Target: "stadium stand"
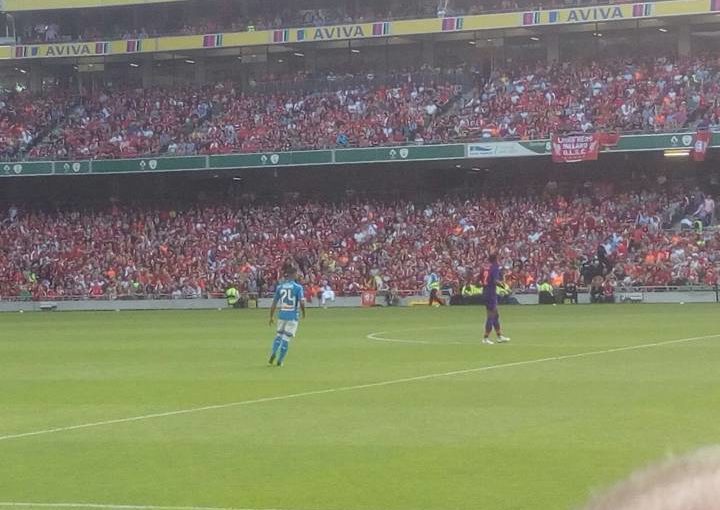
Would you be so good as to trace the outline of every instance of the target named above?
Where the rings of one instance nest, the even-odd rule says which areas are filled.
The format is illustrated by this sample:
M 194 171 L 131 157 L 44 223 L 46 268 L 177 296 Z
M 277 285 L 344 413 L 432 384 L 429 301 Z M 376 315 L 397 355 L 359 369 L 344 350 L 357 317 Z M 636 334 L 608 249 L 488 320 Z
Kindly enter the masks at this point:
M 69 103 L 70 91 L 49 93 L 44 100 L 33 106 L 32 133 L 23 129 L 7 130 L 3 138 L 13 150 L 3 152 L 4 159 L 99 159 L 164 154 L 209 154 L 327 148 L 380 146 L 411 142 L 419 144 L 481 139 L 523 140 L 545 138 L 560 132 L 659 132 L 687 129 L 720 127 L 720 77 L 717 53 L 685 59 L 639 57 L 599 59 L 589 63 L 535 64 L 496 69 L 478 85 L 470 67 L 398 73 L 381 79 L 379 75 L 362 73 L 325 81 L 323 91 L 310 91 L 302 82 L 319 83 L 302 73 L 290 79 L 294 90 L 274 93 L 262 81 L 251 90 L 234 83 L 197 86 L 108 89 L 84 95 Z M 21 103 L 28 94 L 9 95 L 9 99 Z
M 527 139 L 548 137 L 551 133 L 564 132 L 622 131 L 647 132 L 671 131 L 682 127 L 717 126 L 718 116 L 714 107 L 718 97 L 717 56 L 711 56 L 676 60 L 665 57 L 650 59 L 613 58 L 577 64 L 567 62 L 560 64 L 538 63 L 534 65 L 495 70 L 486 83 L 465 104 L 459 114 L 447 117 L 447 124 L 459 134 L 471 137 Z
M 286 253 L 298 253 L 296 261 L 308 286 L 326 280 L 342 295 L 354 295 L 367 288 L 419 291 L 431 265 L 452 287 L 468 277 L 475 278 L 487 251 L 498 250 L 510 281 L 516 290 L 532 289 L 546 279 L 558 287 L 566 281 L 589 284 L 598 275 L 610 284 L 626 287 L 650 285 L 715 285 L 720 267 L 720 231 L 694 225 L 699 218 L 706 226 L 714 223 L 715 201 L 700 191 L 670 188 L 629 193 L 607 183 L 564 195 L 547 189 L 541 194 L 504 193 L 499 196 L 440 197 L 425 204 L 411 200 L 348 200 L 335 203 L 299 201 L 280 210 L 275 203 L 233 206 L 226 201 L 210 205 L 134 206 L 117 203 L 105 208 L 45 210 L 13 206 L 0 227 L 0 295 L 40 299 L 64 297 L 194 297 L 221 294 L 230 282 L 245 281 L 246 290 L 263 293 L 275 280 Z
M 55 89 L 47 91 L 43 94 L 32 94 L 28 92 L 16 92 L 0 95 L 0 159 L 5 160 L 15 159 L 26 152 L 34 144 L 39 142 L 49 129 L 58 123 L 66 112 L 70 101 L 70 95 L 65 91 Z
M 402 142 L 440 142 L 445 138 L 435 134 L 432 128 L 435 120 L 461 92 L 461 86 L 453 84 L 439 72 L 426 71 L 417 73 L 399 73 L 380 84 L 366 78 L 334 81 L 328 92 L 244 93 L 229 82 L 197 88 L 114 89 L 82 97 L 44 140 L 37 140 L 28 154 L 28 159 L 85 159 L 130 157 L 165 153 L 177 155 L 321 148 L 351 146 L 358 147 L 384 145 Z
M 0 97 L 0 155 L 9 179 L 25 170 L 17 162 L 42 161 L 73 162 L 80 174 L 84 161 L 238 153 L 279 153 L 283 151 L 429 145 L 453 142 L 543 140 L 561 132 L 666 133 L 683 128 L 685 135 L 672 144 L 689 155 L 696 131 L 720 128 L 720 52 L 709 42 L 702 52 L 690 51 L 690 29 L 673 33 L 642 13 L 650 28 L 603 37 L 589 25 L 546 44 L 524 25 L 495 38 L 452 32 L 393 42 L 383 36 L 363 41 L 334 40 L 305 46 L 278 43 L 255 55 L 238 47 L 208 48 L 194 52 L 122 53 L 71 60 L 27 57 L 23 46 L 14 65 L 19 77 Z M 285 215 L 278 214 L 275 202 L 238 205 L 223 196 L 208 207 L 201 199 L 162 202 L 118 200 L 110 207 L 42 207 L 29 200 L 11 210 L 0 229 L 0 296 L 35 299 L 51 297 L 192 297 L 221 294 L 228 284 L 242 278 L 250 291 L 266 291 L 276 278 L 283 252 L 303 253 L 297 262 L 310 286 L 327 280 L 339 295 L 355 294 L 369 287 L 417 292 L 431 263 L 447 283 L 457 288 L 490 249 L 498 249 L 516 290 L 534 289 L 541 280 L 561 284 L 567 277 L 586 285 L 599 276 L 603 285 L 716 285 L 719 261 L 714 198 L 718 186 L 703 181 L 705 195 L 685 187 L 619 186 L 530 193 L 515 189 L 496 194 L 435 190 L 432 198 L 292 199 Z M 246 2 L 254 16 L 250 19 L 229 0 L 219 0 L 197 17 L 197 4 L 122 7 L 75 12 L 47 11 L 16 15 L 29 40 L 116 38 L 139 39 L 158 33 L 187 34 L 380 20 L 607 4 L 593 1 L 418 1 L 397 10 L 398 3 L 308 4 L 307 9 L 276 9 L 276 2 Z M 143 28 L 137 15 L 172 9 L 174 16 L 148 16 Z M 61 19 L 75 16 L 73 28 L 66 30 Z M 592 49 L 574 41 L 592 42 Z M 573 56 L 557 59 L 561 51 Z

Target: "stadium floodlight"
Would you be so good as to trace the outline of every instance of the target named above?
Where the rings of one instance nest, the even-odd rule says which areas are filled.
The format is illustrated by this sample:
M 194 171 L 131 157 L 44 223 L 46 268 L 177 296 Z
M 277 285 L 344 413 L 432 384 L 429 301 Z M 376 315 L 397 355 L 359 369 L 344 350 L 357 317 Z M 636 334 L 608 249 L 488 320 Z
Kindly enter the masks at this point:
M 670 158 L 677 157 L 675 158 L 684 157 L 688 157 L 690 154 L 690 149 L 668 149 L 664 151 L 664 156 L 668 158 Z

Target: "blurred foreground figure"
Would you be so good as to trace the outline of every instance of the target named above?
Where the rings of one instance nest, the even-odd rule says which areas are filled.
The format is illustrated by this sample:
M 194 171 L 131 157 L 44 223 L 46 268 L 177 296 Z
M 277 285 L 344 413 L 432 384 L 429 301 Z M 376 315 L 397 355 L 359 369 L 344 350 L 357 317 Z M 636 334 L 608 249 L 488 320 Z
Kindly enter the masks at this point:
M 720 510 L 720 446 L 703 449 L 686 456 L 669 460 L 661 464 L 650 467 L 635 473 L 627 480 L 622 482 L 605 494 L 595 499 L 585 510 Z

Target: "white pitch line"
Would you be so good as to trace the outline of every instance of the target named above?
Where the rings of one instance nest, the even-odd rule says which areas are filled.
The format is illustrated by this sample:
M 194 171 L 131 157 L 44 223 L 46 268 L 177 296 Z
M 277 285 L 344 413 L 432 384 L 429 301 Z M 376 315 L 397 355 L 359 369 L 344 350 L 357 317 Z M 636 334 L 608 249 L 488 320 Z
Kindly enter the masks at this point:
M 366 338 L 370 340 L 382 342 L 395 343 L 417 344 L 434 345 L 477 345 L 477 343 L 452 341 L 453 342 L 438 342 L 419 340 L 390 338 L 383 336 L 390 332 L 386 331 L 381 331 L 368 334 Z M 453 329 L 453 326 L 438 326 L 440 327 L 417 328 L 410 328 L 398 330 L 395 330 L 395 333 L 402 332 L 412 332 L 422 330 L 422 331 L 433 330 L 442 330 Z
M 437 342 L 417 340 L 407 339 L 402 339 L 390 338 L 382 336 L 388 333 L 387 331 L 382 331 L 368 334 L 366 338 L 370 340 L 382 342 L 393 343 L 419 344 L 428 345 L 477 345 L 477 343 L 463 342 L 454 341 L 450 342 Z M 417 329 L 411 330 L 401 330 L 404 331 L 416 331 Z
M 367 339 L 377 341 L 384 342 L 399 343 L 422 344 L 428 345 L 434 342 L 422 341 L 418 340 L 400 339 L 387 338 L 380 336 L 389 333 L 385 331 L 371 333 L 366 336 Z
M 633 350 L 637 350 L 709 339 L 720 337 L 720 334 L 710 335 L 655 342 L 607 349 L 521 361 L 458 370 L 363 384 L 324 389 L 227 403 L 136 416 L 68 426 L 0 436 L 0 441 L 15 439 L 104 426 L 201 412 L 271 402 L 342 392 L 366 389 L 454 376 L 483 372 L 500 369 L 531 365 L 548 362 L 580 358 Z
M 128 505 L 110 504 L 88 503 L 43 503 L 21 502 L 0 502 L 0 508 L 22 508 L 26 509 L 31 508 L 67 509 L 124 510 L 278 510 L 276 509 L 256 509 L 225 507 L 207 507 L 185 506 L 166 506 L 144 505 Z

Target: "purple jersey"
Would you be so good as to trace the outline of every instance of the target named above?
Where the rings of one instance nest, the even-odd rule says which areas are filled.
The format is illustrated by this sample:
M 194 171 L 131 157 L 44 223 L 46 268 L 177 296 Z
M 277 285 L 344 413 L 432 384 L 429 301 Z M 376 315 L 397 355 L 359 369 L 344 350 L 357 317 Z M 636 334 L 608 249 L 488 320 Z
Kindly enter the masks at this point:
M 499 281 L 501 281 L 501 274 L 499 265 L 496 263 L 491 265 L 486 271 L 483 293 L 486 299 L 495 299 L 497 290 L 496 288 Z

